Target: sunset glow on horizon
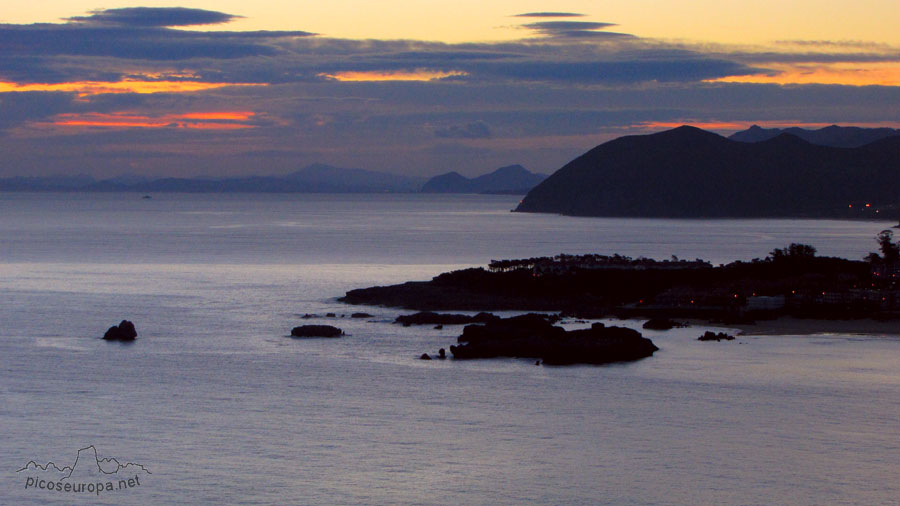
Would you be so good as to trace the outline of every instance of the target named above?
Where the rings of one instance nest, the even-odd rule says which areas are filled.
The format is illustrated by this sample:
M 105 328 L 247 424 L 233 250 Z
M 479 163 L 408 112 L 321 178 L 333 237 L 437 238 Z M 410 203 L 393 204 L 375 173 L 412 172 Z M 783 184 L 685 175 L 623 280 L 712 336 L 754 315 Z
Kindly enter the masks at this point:
M 143 94 L 166 93 L 182 93 L 202 91 L 231 86 L 267 86 L 267 83 L 212 83 L 192 81 L 149 81 L 125 79 L 121 81 L 112 82 L 88 81 L 53 83 L 20 83 L 0 81 L 0 93 L 11 92 L 30 92 L 35 91 L 58 92 L 70 92 L 75 93 L 80 97 L 85 97 L 102 94 L 115 94 L 130 93 Z
M 837 63 L 833 64 L 796 65 L 780 64 L 770 64 L 764 65 L 775 72 L 768 74 L 763 73 L 759 74 L 739 76 L 729 76 L 711 80 L 711 82 L 744 83 L 775 84 L 785 85 L 794 84 L 833 84 L 855 86 L 900 86 L 900 64 L 894 63 Z
M 42 126 L 65 127 L 132 128 L 169 128 L 215 130 L 236 130 L 254 128 L 254 125 L 239 122 L 251 119 L 256 113 L 243 111 L 236 111 L 220 112 L 200 112 L 154 116 L 124 113 L 111 113 L 59 114 L 53 121 L 41 124 Z
M 375 82 L 398 81 L 430 81 L 444 79 L 450 77 L 464 76 L 467 73 L 460 71 L 437 71 L 420 69 L 422 70 L 404 71 L 353 71 L 339 72 L 331 74 L 320 73 L 318 76 L 344 82 Z

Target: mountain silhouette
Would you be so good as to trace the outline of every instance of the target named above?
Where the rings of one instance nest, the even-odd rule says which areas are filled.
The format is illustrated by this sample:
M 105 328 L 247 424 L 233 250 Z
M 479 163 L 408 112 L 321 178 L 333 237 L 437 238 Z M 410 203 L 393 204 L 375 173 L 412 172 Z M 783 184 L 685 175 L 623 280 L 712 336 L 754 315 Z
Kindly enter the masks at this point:
M 245 193 L 249 192 L 278 193 L 383 193 L 387 192 L 406 193 L 418 191 L 426 178 L 399 175 L 369 170 L 340 168 L 321 164 L 313 164 L 288 174 L 268 176 L 250 176 L 223 178 L 177 178 L 173 177 L 150 179 L 141 176 L 127 175 L 97 181 L 88 176 L 17 177 L 0 179 L 0 191 L 74 191 L 97 192 L 130 191 L 146 193 L 161 192 L 218 193 Z
M 97 183 L 93 177 L 86 175 L 62 175 L 42 176 L 17 176 L 0 179 L 0 191 L 79 191 Z
M 524 194 L 547 177 L 543 174 L 532 173 L 520 165 L 512 165 L 500 168 L 490 173 L 473 178 L 467 178 L 454 171 L 436 176 L 427 181 L 422 187 L 421 192 L 426 193 L 478 193 L 509 194 Z
M 859 148 L 841 148 L 813 145 L 795 136 L 783 133 L 766 141 L 755 143 L 738 142 L 694 127 L 683 127 L 648 135 L 621 137 L 596 147 L 567 164 L 529 192 L 515 210 L 521 212 L 543 212 L 582 216 L 655 217 L 847 217 L 869 217 L 890 218 L 897 214 L 900 198 L 900 136 L 888 137 Z M 858 214 L 860 209 L 871 211 L 870 215 Z
M 412 177 L 368 170 L 340 168 L 322 164 L 313 164 L 281 177 L 292 182 L 313 186 L 318 185 L 325 185 L 363 192 L 412 192 L 418 190 L 425 178 Z
M 728 138 L 740 142 L 758 142 L 765 141 L 786 133 L 796 136 L 812 144 L 835 147 L 860 147 L 887 137 L 900 135 L 900 130 L 889 128 L 878 128 L 844 127 L 833 125 L 816 130 L 812 130 L 795 127 L 766 129 L 753 124 L 749 129 L 735 133 Z
M 115 475 L 121 471 L 130 474 L 140 471 L 149 474 L 153 474 L 142 465 L 129 462 L 124 464 L 114 458 L 100 458 L 95 447 L 92 445 L 79 449 L 72 464 L 61 467 L 51 461 L 42 466 L 34 461 L 29 462 L 16 472 L 35 471 L 40 471 L 56 473 L 59 480 L 71 479 L 88 480 L 103 476 Z

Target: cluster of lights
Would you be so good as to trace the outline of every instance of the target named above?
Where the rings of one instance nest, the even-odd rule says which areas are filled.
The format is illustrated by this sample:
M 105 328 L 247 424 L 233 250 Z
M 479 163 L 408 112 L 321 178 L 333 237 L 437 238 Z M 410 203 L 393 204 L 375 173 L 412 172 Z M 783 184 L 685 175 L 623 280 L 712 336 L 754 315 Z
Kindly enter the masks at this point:
M 868 208 L 866 209 L 872 208 L 872 204 L 871 203 L 867 203 L 860 207 Z M 849 205 L 848 203 L 848 208 L 851 208 L 851 210 L 854 206 L 851 202 Z M 880 211 L 881 210 L 875 209 L 875 213 L 879 213 Z

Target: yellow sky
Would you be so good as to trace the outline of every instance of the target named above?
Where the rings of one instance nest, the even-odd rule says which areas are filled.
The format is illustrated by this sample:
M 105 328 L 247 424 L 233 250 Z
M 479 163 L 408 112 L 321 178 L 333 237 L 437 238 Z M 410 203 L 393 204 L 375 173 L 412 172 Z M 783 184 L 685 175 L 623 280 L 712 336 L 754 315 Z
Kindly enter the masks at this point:
M 528 0 L 334 0 L 325 2 L 270 0 L 128 0 L 43 0 L 39 2 L 8 2 L 0 15 L 0 21 L 11 23 L 56 22 L 63 17 L 81 15 L 94 8 L 178 6 L 214 10 L 246 16 L 241 20 L 217 28 L 240 30 L 305 30 L 335 37 L 359 39 L 369 38 L 388 39 L 405 38 L 451 42 L 504 40 L 523 37 L 527 32 L 514 27 L 524 19 L 509 17 L 514 14 L 533 11 L 567 11 L 587 14 L 583 20 L 619 23 L 617 30 L 645 37 L 742 44 L 760 44 L 786 39 L 870 41 L 900 45 L 900 3 L 896 0 L 676 0 L 565 0 L 553 2 Z

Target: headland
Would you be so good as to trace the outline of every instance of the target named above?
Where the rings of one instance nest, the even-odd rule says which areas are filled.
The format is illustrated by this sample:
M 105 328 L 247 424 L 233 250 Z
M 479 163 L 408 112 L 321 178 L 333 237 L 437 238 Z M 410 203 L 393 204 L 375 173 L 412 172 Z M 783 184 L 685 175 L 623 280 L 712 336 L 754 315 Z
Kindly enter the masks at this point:
M 723 326 L 740 327 L 746 334 L 842 332 L 868 332 L 887 333 L 900 322 L 900 256 L 888 230 L 879 235 L 884 255 L 872 253 L 866 261 L 817 256 L 813 246 L 797 244 L 774 250 L 765 258 L 714 265 L 702 260 L 632 258 L 619 255 L 564 255 L 514 260 L 493 260 L 486 267 L 465 269 L 442 274 L 430 280 L 352 290 L 339 300 L 352 304 L 378 305 L 423 311 L 492 311 L 501 310 L 558 312 L 563 316 L 577 318 L 661 318 L 703 321 Z

